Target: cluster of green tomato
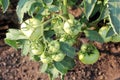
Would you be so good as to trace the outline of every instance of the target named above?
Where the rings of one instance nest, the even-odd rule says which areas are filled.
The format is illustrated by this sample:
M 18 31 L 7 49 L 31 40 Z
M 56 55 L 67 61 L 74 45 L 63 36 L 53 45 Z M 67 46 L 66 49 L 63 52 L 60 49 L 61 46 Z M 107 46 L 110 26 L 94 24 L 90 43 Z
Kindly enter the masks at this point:
M 55 39 L 50 40 L 44 39 L 45 41 L 43 41 L 43 38 L 40 42 L 39 40 L 41 39 L 39 39 L 42 33 L 42 36 L 44 36 L 44 32 L 43 26 L 40 26 L 40 21 L 34 18 L 31 18 L 27 20 L 21 24 L 21 30 L 26 37 L 30 40 L 31 47 L 30 48 L 30 53 L 33 57 L 35 55 L 39 57 L 40 61 L 44 63 L 52 63 L 53 61 L 57 61 L 57 62 L 61 61 L 65 58 L 66 54 L 61 51 L 60 48 L 60 42 L 64 42 L 71 46 L 75 43 L 75 39 L 77 35 L 78 35 L 80 31 L 80 27 L 78 26 L 74 26 L 74 21 L 70 19 L 66 20 L 63 25 L 61 30 L 60 28 L 58 31 L 59 32 L 55 34 L 60 34 L 60 37 L 59 38 L 54 40 Z M 91 64 L 95 63 L 98 59 L 99 57 L 99 53 L 98 51 L 93 45 L 89 44 L 83 44 L 81 47 L 80 51 L 78 52 L 79 60 L 85 64 Z M 63 29 L 63 34 L 61 35 L 61 33 Z M 43 43 L 46 41 L 47 43 Z M 57 28 L 52 29 L 54 30 Z M 43 27 L 43 28 L 39 28 L 42 27 Z M 43 30 L 39 30 L 42 29 L 43 29 Z M 61 31 L 59 31 L 60 29 Z M 48 34 L 50 34 L 49 32 Z
M 30 55 L 34 56 L 35 55 L 39 57 L 41 62 L 46 63 L 50 63 L 54 61 L 62 61 L 66 55 L 65 53 L 64 55 L 64 53 L 60 51 L 60 44 L 58 40 L 52 40 L 48 42 L 46 46 L 45 47 L 44 41 L 38 41 L 40 40 L 36 38 L 40 36 L 39 34 L 40 32 L 39 28 L 40 29 L 42 29 L 37 27 L 43 27 L 38 25 L 40 25 L 40 21 L 34 18 L 31 18 L 27 20 L 21 24 L 21 30 L 26 37 L 28 37 L 28 38 L 30 41 L 31 46 L 30 49 Z M 47 46 L 47 50 L 46 48 Z M 38 33 L 37 31 L 38 30 Z
M 42 44 L 39 46 L 35 47 L 33 46 L 31 50 L 32 54 L 34 55 L 38 55 L 39 56 L 41 61 L 44 63 L 51 63 L 53 61 L 58 61 L 56 62 L 61 61 L 62 61 L 66 55 L 59 50 L 60 49 L 60 45 L 58 41 L 56 40 L 52 41 L 48 44 L 48 51 L 47 49 L 44 53 L 44 46 Z M 40 44 L 39 42 L 38 44 Z

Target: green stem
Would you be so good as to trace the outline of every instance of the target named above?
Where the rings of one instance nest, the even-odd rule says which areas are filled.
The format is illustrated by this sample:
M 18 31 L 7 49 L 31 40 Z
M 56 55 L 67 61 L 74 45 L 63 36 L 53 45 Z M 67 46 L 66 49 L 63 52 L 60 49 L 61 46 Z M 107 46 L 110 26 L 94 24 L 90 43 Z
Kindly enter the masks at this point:
M 66 15 L 68 14 L 67 7 L 67 0 L 63 0 L 63 14 Z
M 52 20 L 58 18 L 56 17 L 52 18 L 50 18 L 50 19 L 42 23 L 43 26 L 45 26 L 52 21 Z

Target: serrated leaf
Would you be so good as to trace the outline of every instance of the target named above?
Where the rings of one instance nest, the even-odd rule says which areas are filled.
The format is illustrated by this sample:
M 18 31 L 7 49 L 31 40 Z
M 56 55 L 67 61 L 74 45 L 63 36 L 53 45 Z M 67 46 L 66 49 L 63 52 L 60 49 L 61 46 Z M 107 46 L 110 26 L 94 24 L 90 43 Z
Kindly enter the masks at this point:
M 60 50 L 68 56 L 72 58 L 74 58 L 75 54 L 76 56 L 75 48 L 74 48 L 66 43 L 62 42 L 60 42 Z
M 44 11 L 44 9 L 41 3 L 37 2 L 36 2 L 32 4 L 29 10 L 28 15 L 29 13 L 30 17 L 31 15 L 32 17 L 34 13 L 37 15 L 34 15 L 34 16 L 38 15 L 40 16 L 40 14 Z
M 26 56 L 30 50 L 30 42 L 27 40 L 25 40 L 22 47 L 22 55 Z
M 22 22 L 22 20 L 24 16 L 24 14 L 28 12 L 30 9 L 32 4 L 33 4 L 37 1 L 33 0 L 20 0 L 18 3 L 16 11 L 18 16 L 19 21 Z
M 112 27 L 110 27 L 107 33 L 106 37 L 109 37 L 114 35 L 115 34 Z
M 6 34 L 6 38 L 12 40 L 27 39 L 27 38 L 20 30 L 14 29 L 9 29 L 8 33 Z
M 93 11 L 96 3 L 98 1 L 96 0 L 84 0 L 84 7 L 86 16 L 89 21 L 89 18 Z
M 54 5 L 50 5 L 49 7 L 49 11 L 54 12 L 59 12 L 59 8 L 58 7 Z
M 91 30 L 86 30 L 84 31 L 86 36 L 86 37 L 92 41 L 97 41 L 103 43 L 105 41 L 103 39 L 97 31 Z
M 5 13 L 8 8 L 9 4 L 10 4 L 9 0 L 1 0 L 2 10 L 3 8 L 3 13 Z
M 62 64 L 63 63 L 58 62 L 54 62 L 54 65 L 58 71 L 59 70 L 62 74 L 66 74 L 68 70 L 69 69 Z
M 38 40 L 42 35 L 43 37 L 43 26 L 39 26 L 35 28 L 30 37 L 30 39 L 34 41 L 34 40 Z
M 90 18 L 94 16 L 100 9 L 103 5 L 97 1 L 92 12 L 90 16 Z
M 17 7 L 16 12 L 18 16 L 19 21 L 22 22 L 23 17 L 25 12 L 27 11 L 23 9 L 23 8 L 25 4 L 28 0 L 19 0 Z
M 41 68 L 40 69 L 41 72 L 43 73 L 47 70 L 48 66 L 48 64 L 42 64 Z
M 49 69 L 49 73 L 48 73 L 50 76 L 51 80 L 53 80 L 58 77 L 60 72 L 54 67 Z
M 5 40 L 5 43 L 14 48 L 17 49 L 17 45 L 16 40 L 12 40 L 5 38 L 4 42 Z
M 52 30 L 48 30 L 50 31 L 44 31 L 44 34 L 46 38 L 50 38 L 56 33 Z
M 39 55 L 35 55 L 33 56 L 35 61 L 39 61 L 40 59 Z
M 74 59 L 71 58 L 66 56 L 64 59 L 64 60 L 61 61 L 61 65 L 62 64 L 69 69 L 72 69 L 75 65 Z
M 112 40 L 110 41 L 115 42 L 120 42 L 120 35 L 113 35 L 112 38 Z
M 120 0 L 109 0 L 108 2 L 110 14 L 109 16 L 110 24 L 111 24 L 113 29 L 116 34 L 120 34 L 120 17 L 119 19 L 120 15 L 120 5 L 119 7 L 120 3 Z
M 68 70 L 72 69 L 75 65 L 74 59 L 71 58 L 66 56 L 67 57 L 63 58 L 65 59 L 59 62 L 54 62 L 54 65 L 56 68 L 57 69 L 62 73 L 64 74 L 67 73 Z
M 47 4 L 52 4 L 53 2 L 53 0 L 42 0 Z
M 2 4 L 2 0 L 0 2 L 0 8 Z
M 107 7 L 107 5 L 101 7 L 102 9 L 100 11 L 100 17 L 97 19 L 101 20 L 106 18 L 107 16 L 108 18 L 109 12 L 109 11 Z

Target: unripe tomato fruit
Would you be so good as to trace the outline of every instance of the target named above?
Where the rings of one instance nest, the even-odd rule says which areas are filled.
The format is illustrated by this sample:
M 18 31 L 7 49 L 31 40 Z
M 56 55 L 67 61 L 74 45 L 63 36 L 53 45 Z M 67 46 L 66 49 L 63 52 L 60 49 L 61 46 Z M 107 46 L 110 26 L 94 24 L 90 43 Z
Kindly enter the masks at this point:
M 73 20 L 69 20 L 71 19 L 67 20 L 64 24 L 64 27 L 63 28 L 66 33 L 71 34 L 72 34 L 72 30 L 71 26 L 73 25 Z
M 29 38 L 33 39 L 33 40 L 39 36 L 38 32 L 41 30 L 39 30 L 40 28 L 40 21 L 39 20 L 34 18 L 29 18 L 31 19 L 28 19 L 24 22 L 21 24 L 21 30 L 25 36 L 27 36 Z
M 55 53 L 60 49 L 60 45 L 58 41 L 57 40 L 53 40 L 55 41 L 51 41 L 48 45 L 49 49 L 49 52 L 54 53 Z
M 53 60 L 58 62 L 63 60 L 65 56 L 65 54 L 61 52 L 58 53 L 53 55 L 52 54 L 52 58 Z
M 83 48 L 81 48 L 81 50 L 79 51 L 78 56 L 80 61 L 85 64 L 93 64 L 98 61 L 97 60 L 99 59 L 99 56 L 100 56 L 99 51 L 94 47 L 95 48 L 90 50 L 90 48 L 88 48 L 89 46 L 88 45 L 86 46 L 86 45 L 82 46 Z M 85 49 L 84 51 L 82 51 L 83 49 Z M 89 51 L 87 51 L 87 49 L 89 49 Z M 93 45 L 90 45 L 90 46 L 93 46 Z M 87 49 L 86 49 L 87 48 Z M 85 51 L 86 50 L 86 51 Z
M 43 53 L 40 57 L 41 61 L 42 62 L 46 64 L 47 64 L 51 62 L 52 62 L 52 58 L 48 57 L 50 56 L 45 56 Z
M 32 46 L 32 50 L 31 51 L 34 55 L 38 55 L 42 54 L 44 49 L 42 45 L 41 45 L 37 47 Z
M 96 61 L 97 63 L 97 61 L 99 58 L 99 52 L 95 50 L 94 52 L 89 54 L 87 53 L 79 52 L 79 59 L 82 63 L 87 64 L 94 64 Z

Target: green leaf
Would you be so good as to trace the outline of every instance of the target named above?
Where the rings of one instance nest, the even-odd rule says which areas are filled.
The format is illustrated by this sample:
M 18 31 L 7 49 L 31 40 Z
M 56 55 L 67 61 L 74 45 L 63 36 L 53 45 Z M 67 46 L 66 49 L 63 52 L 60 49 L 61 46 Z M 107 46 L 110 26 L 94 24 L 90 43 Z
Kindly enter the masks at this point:
M 98 1 L 97 1 L 91 14 L 90 17 L 93 17 L 100 9 L 103 5 Z
M 68 2 L 69 6 L 73 6 L 76 5 L 77 1 L 78 0 L 69 0 L 69 4 Z
M 0 2 L 0 8 L 2 4 L 2 0 Z
M 74 58 L 75 54 L 76 56 L 75 48 L 74 48 L 66 43 L 62 42 L 60 42 L 60 50 L 68 56 L 72 58 Z
M 74 59 L 71 58 L 66 56 L 64 59 L 64 60 L 61 61 L 61 65 L 62 64 L 69 69 L 72 69 L 75 65 Z
M 115 34 L 112 27 L 110 27 L 107 33 L 106 37 L 109 37 L 114 35 Z
M 58 62 L 54 62 L 54 65 L 58 71 L 59 70 L 62 74 L 66 74 L 68 70 L 69 69 L 62 64 L 63 63 Z
M 59 12 L 59 8 L 58 7 L 54 5 L 50 5 L 49 7 L 49 11 L 54 12 Z
M 33 56 L 35 61 L 39 61 L 40 59 L 39 55 L 35 55 Z
M 17 7 L 16 12 L 18 16 L 19 21 L 22 22 L 22 20 L 24 16 L 24 13 L 28 10 L 26 10 L 23 8 L 25 4 L 28 0 L 19 0 Z
M 22 47 L 22 55 L 26 56 L 30 50 L 30 42 L 27 40 L 25 40 Z
M 1 3 L 4 14 L 8 8 L 9 4 L 10 4 L 9 0 L 1 0 Z
M 46 71 L 48 67 L 48 64 L 42 64 L 41 68 L 40 69 L 40 70 L 42 73 Z
M 50 38 L 56 33 L 52 30 L 48 30 L 50 31 L 44 31 L 45 38 Z
M 28 13 L 30 16 L 37 16 L 38 15 L 40 16 L 40 14 L 44 11 L 44 9 L 42 5 L 40 2 L 35 2 L 31 6 Z M 35 13 L 35 14 L 34 13 Z M 34 15 L 33 14 L 34 14 Z
M 16 11 L 18 16 L 19 21 L 22 22 L 22 20 L 24 16 L 24 14 L 28 12 L 31 8 L 32 4 L 36 3 L 36 1 L 34 0 L 20 0 L 18 3 Z
M 84 7 L 86 16 L 89 21 L 89 18 L 93 11 L 96 3 L 98 1 L 96 0 L 84 0 Z
M 120 17 L 119 19 L 120 15 L 120 5 L 119 7 L 120 3 L 120 0 L 110 0 L 108 1 L 110 14 L 109 16 L 110 24 L 111 24 L 113 29 L 116 34 L 120 34 Z
M 5 40 L 5 43 L 14 48 L 17 49 L 17 45 L 16 40 L 12 40 L 5 38 L 4 42 Z
M 97 31 L 91 30 L 85 30 L 84 32 L 87 38 L 91 40 L 92 41 L 97 41 L 103 43 L 105 41 L 103 39 Z
M 112 38 L 112 40 L 110 41 L 115 42 L 120 42 L 120 35 L 113 35 Z
M 90 24 L 93 24 L 98 23 L 100 21 L 108 17 L 109 13 L 109 10 L 106 3 L 106 5 L 102 5 L 104 4 L 100 1 L 97 1 L 97 4 L 96 4 L 92 13 L 90 17 L 92 16 L 93 17 L 96 12 L 100 12 L 100 14 L 98 18 L 94 21 Z
M 106 4 L 104 7 L 103 4 L 100 10 L 100 15 L 98 19 L 99 19 L 99 21 L 106 18 L 107 16 L 108 18 L 109 12 L 109 11 Z
M 43 26 L 39 26 L 35 28 L 30 37 L 30 39 L 34 41 L 34 40 L 38 40 L 42 35 L 43 37 Z
M 9 29 L 8 33 L 6 34 L 6 38 L 12 40 L 27 39 L 27 38 L 20 30 L 14 29 Z
M 60 72 L 54 67 L 48 69 L 49 72 L 48 73 L 51 79 L 52 80 L 53 80 L 58 77 Z
M 53 2 L 53 0 L 42 0 L 47 4 L 52 4 Z
M 68 70 L 72 69 L 75 65 L 74 59 L 71 58 L 66 56 L 67 57 L 63 58 L 65 59 L 60 62 L 54 62 L 54 65 L 58 71 L 59 70 L 62 74 L 66 74 Z

